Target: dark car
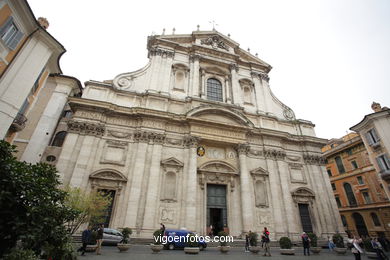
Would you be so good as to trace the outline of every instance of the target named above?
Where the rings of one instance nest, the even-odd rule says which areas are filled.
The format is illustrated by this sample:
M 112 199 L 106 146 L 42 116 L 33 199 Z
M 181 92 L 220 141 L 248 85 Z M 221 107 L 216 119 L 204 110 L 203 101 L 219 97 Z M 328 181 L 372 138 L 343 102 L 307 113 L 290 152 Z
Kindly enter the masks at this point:
M 114 229 L 108 228 L 104 228 L 103 235 L 103 240 L 102 244 L 105 245 L 115 245 L 120 242 L 122 241 L 123 237 L 122 233 L 119 231 Z
M 187 242 L 184 242 L 184 237 L 188 237 L 186 236 L 195 234 L 186 230 L 165 230 L 164 235 L 167 239 L 167 243 L 162 243 L 164 244 L 164 248 L 167 249 L 172 250 L 176 248 L 183 248 L 187 246 Z M 207 245 L 206 241 L 199 241 L 198 244 L 200 250 L 204 250 L 207 246 Z M 178 237 L 177 242 L 173 241 L 174 239 L 173 240 L 174 237 Z M 168 240 L 168 237 L 171 237 L 171 239 Z

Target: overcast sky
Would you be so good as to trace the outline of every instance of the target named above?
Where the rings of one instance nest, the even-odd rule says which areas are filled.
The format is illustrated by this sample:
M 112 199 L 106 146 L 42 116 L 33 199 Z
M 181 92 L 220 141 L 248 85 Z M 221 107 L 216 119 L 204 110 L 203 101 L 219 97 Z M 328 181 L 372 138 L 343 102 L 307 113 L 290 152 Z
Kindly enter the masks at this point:
M 274 68 L 269 72 L 271 89 L 279 99 L 294 110 L 297 118 L 309 120 L 316 124 L 316 136 L 329 139 L 343 136 L 349 128 L 362 120 L 365 115 L 372 112 L 370 106 L 373 101 L 379 102 L 383 106 L 390 106 L 390 1 L 386 0 L 268 0 L 214 1 L 208 0 L 186 1 L 180 0 L 176 1 L 82 0 L 28 0 L 36 17 L 46 17 L 50 24 L 48 31 L 66 47 L 67 51 L 62 57 L 60 62 L 63 73 L 78 78 L 82 83 L 90 79 L 99 81 L 113 79 L 117 74 L 133 71 L 142 68 L 148 62 L 146 45 L 148 36 L 152 34 L 161 34 L 164 27 L 169 35 L 175 27 L 177 34 L 191 34 L 199 23 L 201 30 L 211 30 L 212 26 L 209 21 L 215 20 L 217 24 L 216 29 L 225 35 L 229 34 L 244 49 L 250 48 L 252 54 L 258 53 L 260 57 Z

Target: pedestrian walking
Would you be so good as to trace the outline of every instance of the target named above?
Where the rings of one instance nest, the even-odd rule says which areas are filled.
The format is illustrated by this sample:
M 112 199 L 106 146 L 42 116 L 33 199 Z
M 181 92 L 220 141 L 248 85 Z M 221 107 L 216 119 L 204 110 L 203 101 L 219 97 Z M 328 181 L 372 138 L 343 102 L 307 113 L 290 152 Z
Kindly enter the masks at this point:
M 250 235 L 246 234 L 245 239 L 245 252 L 249 252 L 249 236 Z
M 383 248 L 381 244 L 377 238 L 372 238 L 371 240 L 371 244 L 376 253 L 379 260 L 387 260 L 388 258 L 385 253 L 384 254 Z
M 101 245 L 103 241 L 104 226 L 102 225 L 100 225 L 97 231 L 97 235 L 96 240 L 97 238 L 97 249 L 96 251 L 97 255 L 101 255 Z
M 270 237 L 270 233 L 267 228 L 268 227 L 264 227 L 264 229 L 262 235 L 262 241 L 264 244 L 264 255 L 265 257 L 268 253 L 268 256 L 271 256 L 270 249 L 270 240 L 269 235 Z
M 162 223 L 160 223 L 160 228 L 162 235 L 164 235 L 165 229 L 166 229 L 164 224 Z
M 361 260 L 361 253 L 363 253 L 363 249 L 361 248 L 359 244 L 362 243 L 362 239 L 359 238 L 355 236 L 353 236 L 353 238 L 348 240 L 349 243 L 352 244 L 351 252 L 354 254 L 355 258 L 355 260 Z
M 327 239 L 328 237 L 328 245 L 329 251 L 333 251 L 335 247 L 335 244 L 333 242 L 332 237 L 331 239 L 328 235 Z
M 86 251 L 86 248 L 87 246 L 90 241 L 91 235 L 91 230 L 89 225 L 82 233 L 82 245 L 77 251 L 77 252 L 81 252 L 81 255 L 84 256 Z
M 304 231 L 301 237 L 302 239 L 303 248 L 304 252 L 304 255 L 306 255 L 306 252 L 309 257 L 310 255 L 310 239 L 306 233 Z

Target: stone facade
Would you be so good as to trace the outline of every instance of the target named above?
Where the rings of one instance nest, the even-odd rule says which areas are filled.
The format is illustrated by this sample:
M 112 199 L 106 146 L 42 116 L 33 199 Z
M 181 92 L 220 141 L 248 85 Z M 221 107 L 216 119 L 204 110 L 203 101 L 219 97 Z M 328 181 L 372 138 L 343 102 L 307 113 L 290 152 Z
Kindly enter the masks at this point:
M 137 237 L 149 237 L 162 221 L 168 228 L 185 228 L 205 235 L 215 216 L 233 236 L 239 236 L 250 230 L 261 231 L 265 225 L 270 229 L 273 240 L 286 235 L 296 240 L 303 229 L 300 212 L 301 207 L 306 209 L 313 231 L 323 238 L 343 229 L 321 154 L 321 148 L 327 140 L 316 138 L 312 122 L 296 119 L 292 110 L 277 99 L 270 90 L 268 73 L 271 66 L 242 49 L 231 39 L 215 31 L 196 31 L 188 35 L 168 35 L 152 36 L 148 38 L 149 63 L 143 68 L 135 72 L 120 74 L 111 81 L 98 82 L 88 81 L 81 98 L 69 98 L 69 104 L 75 114 L 68 124 L 68 133 L 56 164 L 64 184 L 92 190 L 96 189 L 115 191 L 113 206 L 108 225 L 113 228 L 132 227 Z M 212 199 L 207 192 L 217 188 L 225 192 L 223 196 L 216 194 L 222 208 L 209 208 Z

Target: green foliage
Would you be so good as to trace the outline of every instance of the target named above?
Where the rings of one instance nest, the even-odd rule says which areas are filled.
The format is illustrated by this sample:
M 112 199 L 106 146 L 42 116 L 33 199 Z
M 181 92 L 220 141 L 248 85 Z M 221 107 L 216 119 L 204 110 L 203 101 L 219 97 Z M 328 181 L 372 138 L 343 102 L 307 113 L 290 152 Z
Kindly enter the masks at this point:
M 364 249 L 369 252 L 375 252 L 375 249 L 372 247 L 371 240 L 368 238 L 364 239 L 363 240 Z
M 37 260 L 39 259 L 35 253 L 34 251 L 26 249 L 12 249 L 10 253 L 4 256 L 4 260 L 22 260 L 20 259 L 27 260 Z
M 258 240 L 258 234 L 254 232 L 249 232 L 248 237 L 249 235 L 249 240 L 250 246 L 257 246 Z
M 291 249 L 292 247 L 292 243 L 290 239 L 291 238 L 285 237 L 281 237 L 279 241 L 280 247 L 282 249 Z
M 187 246 L 190 247 L 198 247 L 198 241 L 197 243 L 195 235 L 191 233 L 188 238 Z
M 155 230 L 153 234 L 154 242 L 155 245 L 157 245 L 161 244 L 162 240 L 161 242 L 162 230 L 160 229 L 156 230 Z
M 76 232 L 82 224 L 89 222 L 90 225 L 99 224 L 104 222 L 106 211 L 109 206 L 111 202 L 112 198 L 101 192 L 95 191 L 88 193 L 86 191 L 79 188 L 74 188 L 69 186 L 64 189 L 67 193 L 66 202 L 65 204 L 70 208 L 79 213 L 77 217 L 71 221 L 67 222 L 68 231 L 72 234 Z
M 121 232 L 122 232 L 123 238 L 122 243 L 127 244 L 129 242 L 129 238 L 132 233 L 132 229 L 127 227 L 123 228 Z
M 2 239 L 0 250 L 0 258 L 16 246 L 16 241 L 21 240 L 21 249 L 32 249 L 38 256 L 42 249 L 43 245 L 50 245 L 61 248 L 69 237 L 63 224 L 76 218 L 79 212 L 65 205 L 67 193 L 65 191 L 58 189 L 60 182 L 55 168 L 47 164 L 39 163 L 34 165 L 19 161 L 11 154 L 15 151 L 15 147 L 4 141 L 0 141 L 0 236 Z M 55 259 L 62 259 L 60 256 Z
M 316 234 L 312 233 L 309 233 L 307 234 L 310 240 L 310 243 L 312 247 L 317 247 L 317 239 L 318 241 Z
M 226 237 L 227 239 L 228 234 L 226 232 L 222 231 L 221 230 L 218 234 L 218 235 L 221 241 L 221 237 L 224 237 L 224 241 L 222 243 L 220 240 L 220 245 L 223 246 L 227 246 Z
M 343 237 L 338 233 L 337 233 L 333 235 L 332 240 L 333 238 L 333 243 L 335 244 L 337 248 L 345 248 L 344 241 L 343 242 Z

